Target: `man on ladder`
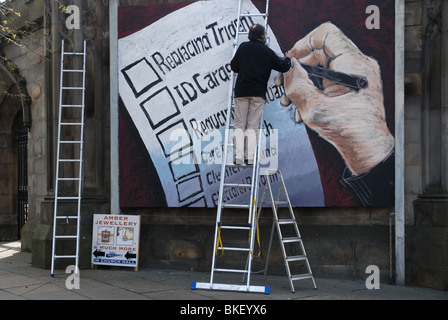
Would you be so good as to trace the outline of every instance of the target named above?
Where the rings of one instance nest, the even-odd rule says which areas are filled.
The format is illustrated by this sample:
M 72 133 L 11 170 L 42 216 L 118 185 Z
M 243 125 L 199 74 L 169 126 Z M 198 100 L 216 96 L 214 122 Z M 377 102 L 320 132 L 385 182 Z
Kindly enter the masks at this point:
M 251 265 L 252 261 L 255 235 L 258 223 L 256 216 L 256 210 L 258 194 L 259 157 L 261 140 L 258 133 L 260 127 L 268 81 L 272 70 L 283 72 L 289 71 L 291 64 L 290 58 L 280 58 L 266 44 L 266 27 L 256 24 L 249 29 L 249 42 L 242 43 L 237 49 L 231 62 L 232 71 L 238 74 L 235 86 L 230 92 L 224 152 L 220 185 L 220 195 L 218 203 L 217 218 L 215 229 L 214 254 L 212 261 L 210 283 L 193 282 L 190 289 L 212 289 L 251 292 L 262 292 L 269 294 L 269 287 L 250 285 Z M 245 269 L 235 268 L 222 268 L 216 267 L 216 257 L 220 251 L 222 256 L 224 251 L 247 253 L 247 261 Z M 240 231 L 249 233 L 248 247 L 234 247 L 222 245 L 221 230 Z M 244 209 L 249 211 L 247 226 L 239 225 L 229 225 L 222 223 L 222 214 L 224 209 Z M 252 176 L 249 184 L 233 183 L 227 182 L 225 171 L 227 167 L 241 167 L 252 168 Z M 226 188 L 243 188 L 251 191 L 248 205 L 224 202 L 222 195 Z M 216 283 L 214 278 L 215 272 L 226 273 L 243 273 L 247 277 L 246 285 L 239 285 Z M 227 162 L 227 147 L 234 144 L 236 156 L 234 165 Z M 244 166 L 244 142 L 245 130 L 248 130 L 247 162 L 248 166 Z M 235 142 L 231 144 L 229 132 L 231 125 L 231 113 L 234 109 L 234 123 L 233 123 Z M 240 20 L 241 0 L 239 6 L 238 22 Z M 232 106 L 232 98 L 235 98 L 235 107 Z M 267 13 L 255 15 L 267 17 Z M 238 36 L 235 42 L 236 46 L 238 42 Z
M 238 74 L 234 89 L 235 103 L 234 117 L 235 157 L 235 164 L 239 165 L 243 164 L 244 160 L 245 151 L 247 152 L 247 164 L 253 164 L 259 124 L 260 120 L 266 100 L 265 96 L 267 88 L 267 84 L 272 70 L 284 73 L 290 70 L 291 66 L 291 61 L 289 57 L 283 58 L 280 57 L 266 45 L 266 30 L 261 24 L 256 24 L 250 28 L 248 37 L 250 41 L 241 44 L 231 62 L 232 71 Z M 245 150 L 244 138 L 247 129 L 247 148 Z

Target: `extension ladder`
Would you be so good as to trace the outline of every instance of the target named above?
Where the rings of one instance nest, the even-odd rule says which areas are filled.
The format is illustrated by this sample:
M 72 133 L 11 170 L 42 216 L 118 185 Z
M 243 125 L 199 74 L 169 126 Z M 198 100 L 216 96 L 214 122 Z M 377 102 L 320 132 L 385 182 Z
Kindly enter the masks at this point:
M 54 212 L 52 249 L 51 276 L 54 277 L 55 259 L 75 259 L 75 274 L 78 274 L 79 257 L 81 196 L 82 182 L 84 121 L 85 99 L 86 50 L 86 43 L 84 39 L 82 52 L 70 51 L 65 51 L 65 39 L 63 39 L 61 50 L 60 88 L 59 101 L 59 110 L 55 188 Z M 72 254 L 58 253 L 62 251 L 70 251 Z M 76 210 L 73 210 L 73 202 L 76 202 Z M 60 223 L 65 221 L 65 225 Z
M 302 239 L 294 214 L 290 200 L 283 177 L 280 170 L 268 170 L 268 174 L 265 175 L 267 184 L 263 192 L 260 202 L 260 212 L 263 207 L 263 204 L 267 203 L 271 205 L 273 213 L 273 222 L 266 262 L 264 273 L 264 279 L 266 276 L 273 239 L 274 233 L 276 230 L 278 235 L 284 262 L 291 290 L 294 294 L 295 291 L 293 281 L 307 279 L 311 279 L 313 283 L 314 289 L 317 289 L 316 285 Z M 280 182 L 280 187 L 278 190 L 277 198 L 275 200 L 270 177 L 278 178 Z M 287 205 L 289 214 L 279 217 L 279 205 Z M 265 195 L 268 190 L 270 201 L 264 202 Z M 298 273 L 292 274 L 292 267 Z M 303 267 L 307 270 L 303 273 Z
M 199 289 L 220 290 L 263 293 L 270 294 L 270 288 L 265 286 L 254 286 L 250 284 L 251 276 L 252 261 L 254 257 L 254 249 L 258 222 L 257 211 L 259 166 L 260 148 L 261 142 L 263 117 L 261 117 L 258 135 L 258 142 L 253 165 L 239 165 L 233 164 L 233 157 L 229 157 L 230 150 L 233 150 L 234 144 L 230 133 L 233 128 L 232 118 L 232 111 L 234 107 L 233 90 L 235 79 L 235 73 L 232 74 L 227 113 L 227 117 L 221 174 L 214 241 L 214 247 L 211 270 L 210 282 L 194 282 L 190 285 L 192 290 Z M 247 254 L 246 267 L 237 269 L 223 268 L 218 268 L 216 258 L 220 253 L 224 255 L 224 252 L 239 252 L 235 255 L 242 254 Z M 240 247 L 224 246 L 222 241 L 221 234 L 222 230 L 231 230 L 234 232 L 248 232 L 248 247 Z M 247 225 L 227 225 L 223 223 L 223 211 L 226 209 L 243 209 L 249 211 Z M 247 204 L 233 204 L 224 202 L 224 189 L 239 188 L 250 190 L 250 198 Z M 237 33 L 235 38 L 233 55 L 235 54 L 239 43 L 239 35 L 248 33 L 241 30 L 241 19 L 244 17 L 263 17 L 265 20 L 265 28 L 267 31 L 269 0 L 266 1 L 266 9 L 265 13 L 250 14 L 242 14 L 241 10 L 242 0 L 239 0 L 238 9 L 238 19 Z M 236 167 L 242 170 L 252 170 L 251 183 L 227 183 L 226 170 Z M 215 272 L 224 273 L 239 273 L 247 277 L 245 284 L 224 284 L 215 282 Z

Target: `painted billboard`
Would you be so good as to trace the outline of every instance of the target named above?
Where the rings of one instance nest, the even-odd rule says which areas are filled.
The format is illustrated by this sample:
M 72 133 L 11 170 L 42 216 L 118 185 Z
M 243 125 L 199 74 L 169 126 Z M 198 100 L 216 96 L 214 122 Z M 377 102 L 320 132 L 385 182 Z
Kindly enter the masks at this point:
M 329 1 L 279 0 L 270 2 L 268 35 L 270 47 L 280 56 L 288 55 L 294 60 L 293 68 L 285 74 L 271 73 L 264 112 L 265 136 L 271 143 L 265 154 L 282 172 L 294 207 L 364 206 L 394 206 L 394 1 Z M 237 25 L 238 0 L 211 0 L 204 1 L 119 7 L 119 119 L 120 207 L 213 207 L 217 205 L 222 160 L 222 151 L 231 76 L 230 64 Z M 229 167 L 225 174 L 238 182 L 246 182 L 251 178 L 249 170 Z M 243 13 L 265 12 L 265 1 L 243 1 Z M 223 194 L 225 200 L 244 201 L 249 196 L 245 190 L 234 188 Z M 263 23 L 262 17 L 244 17 L 240 27 L 247 30 L 255 23 Z M 275 185 L 277 176 L 260 178 L 261 188 L 269 178 Z

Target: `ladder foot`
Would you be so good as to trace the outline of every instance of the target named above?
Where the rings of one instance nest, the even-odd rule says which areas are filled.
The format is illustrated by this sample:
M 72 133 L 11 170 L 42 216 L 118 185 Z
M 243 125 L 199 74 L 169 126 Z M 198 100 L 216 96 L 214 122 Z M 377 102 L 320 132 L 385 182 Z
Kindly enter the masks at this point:
M 213 290 L 232 291 L 236 292 L 255 293 L 263 293 L 266 295 L 270 295 L 270 287 L 266 286 L 258 286 L 244 285 L 224 284 L 205 282 L 193 282 L 192 285 L 195 289 Z

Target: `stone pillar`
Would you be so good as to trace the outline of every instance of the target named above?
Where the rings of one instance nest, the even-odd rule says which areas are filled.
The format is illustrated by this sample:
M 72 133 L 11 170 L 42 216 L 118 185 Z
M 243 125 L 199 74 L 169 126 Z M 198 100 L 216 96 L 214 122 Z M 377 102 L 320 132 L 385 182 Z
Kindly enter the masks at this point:
M 42 200 L 29 215 L 33 217 L 30 224 L 26 226 L 27 236 L 25 242 L 32 255 L 31 264 L 36 267 L 49 268 L 51 264 L 55 182 L 56 153 L 57 147 L 60 68 L 61 61 L 60 57 L 61 39 L 65 38 L 66 52 L 73 49 L 80 51 L 84 38 L 87 42 L 85 113 L 83 174 L 81 208 L 80 267 L 90 267 L 91 244 L 93 213 L 108 213 L 109 209 L 108 192 L 108 164 L 105 160 L 108 148 L 104 133 L 107 129 L 104 119 L 108 119 L 108 88 L 107 84 L 108 74 L 104 65 L 108 63 L 107 57 L 108 53 L 103 51 L 105 39 L 103 37 L 108 35 L 107 22 L 107 2 L 95 0 L 63 0 L 59 1 L 45 0 L 45 11 L 44 16 L 48 37 L 47 45 L 49 49 L 47 58 L 45 84 L 47 116 L 47 132 L 46 136 L 48 148 L 46 178 L 48 186 Z M 65 6 L 74 5 L 80 9 L 81 19 L 79 29 L 68 29 L 65 24 L 68 14 L 61 11 L 59 3 Z M 59 211 L 68 215 L 76 214 L 76 201 L 63 206 L 58 206 Z M 64 268 L 75 261 L 63 259 L 61 265 L 56 265 Z M 72 254 L 74 250 L 70 252 L 59 252 L 59 254 Z M 81 80 L 72 78 L 73 84 Z
M 444 290 L 448 290 L 448 183 L 447 178 L 448 170 L 448 116 L 447 112 L 448 98 L 446 91 L 448 84 L 448 64 L 446 60 L 448 53 L 448 42 L 447 38 L 448 22 L 448 2 L 440 0 L 436 1 L 424 0 L 423 5 L 423 29 L 424 33 L 423 58 L 423 70 L 422 147 L 423 151 L 422 166 L 423 193 L 414 201 L 414 225 L 410 256 L 411 262 L 411 283 Z

